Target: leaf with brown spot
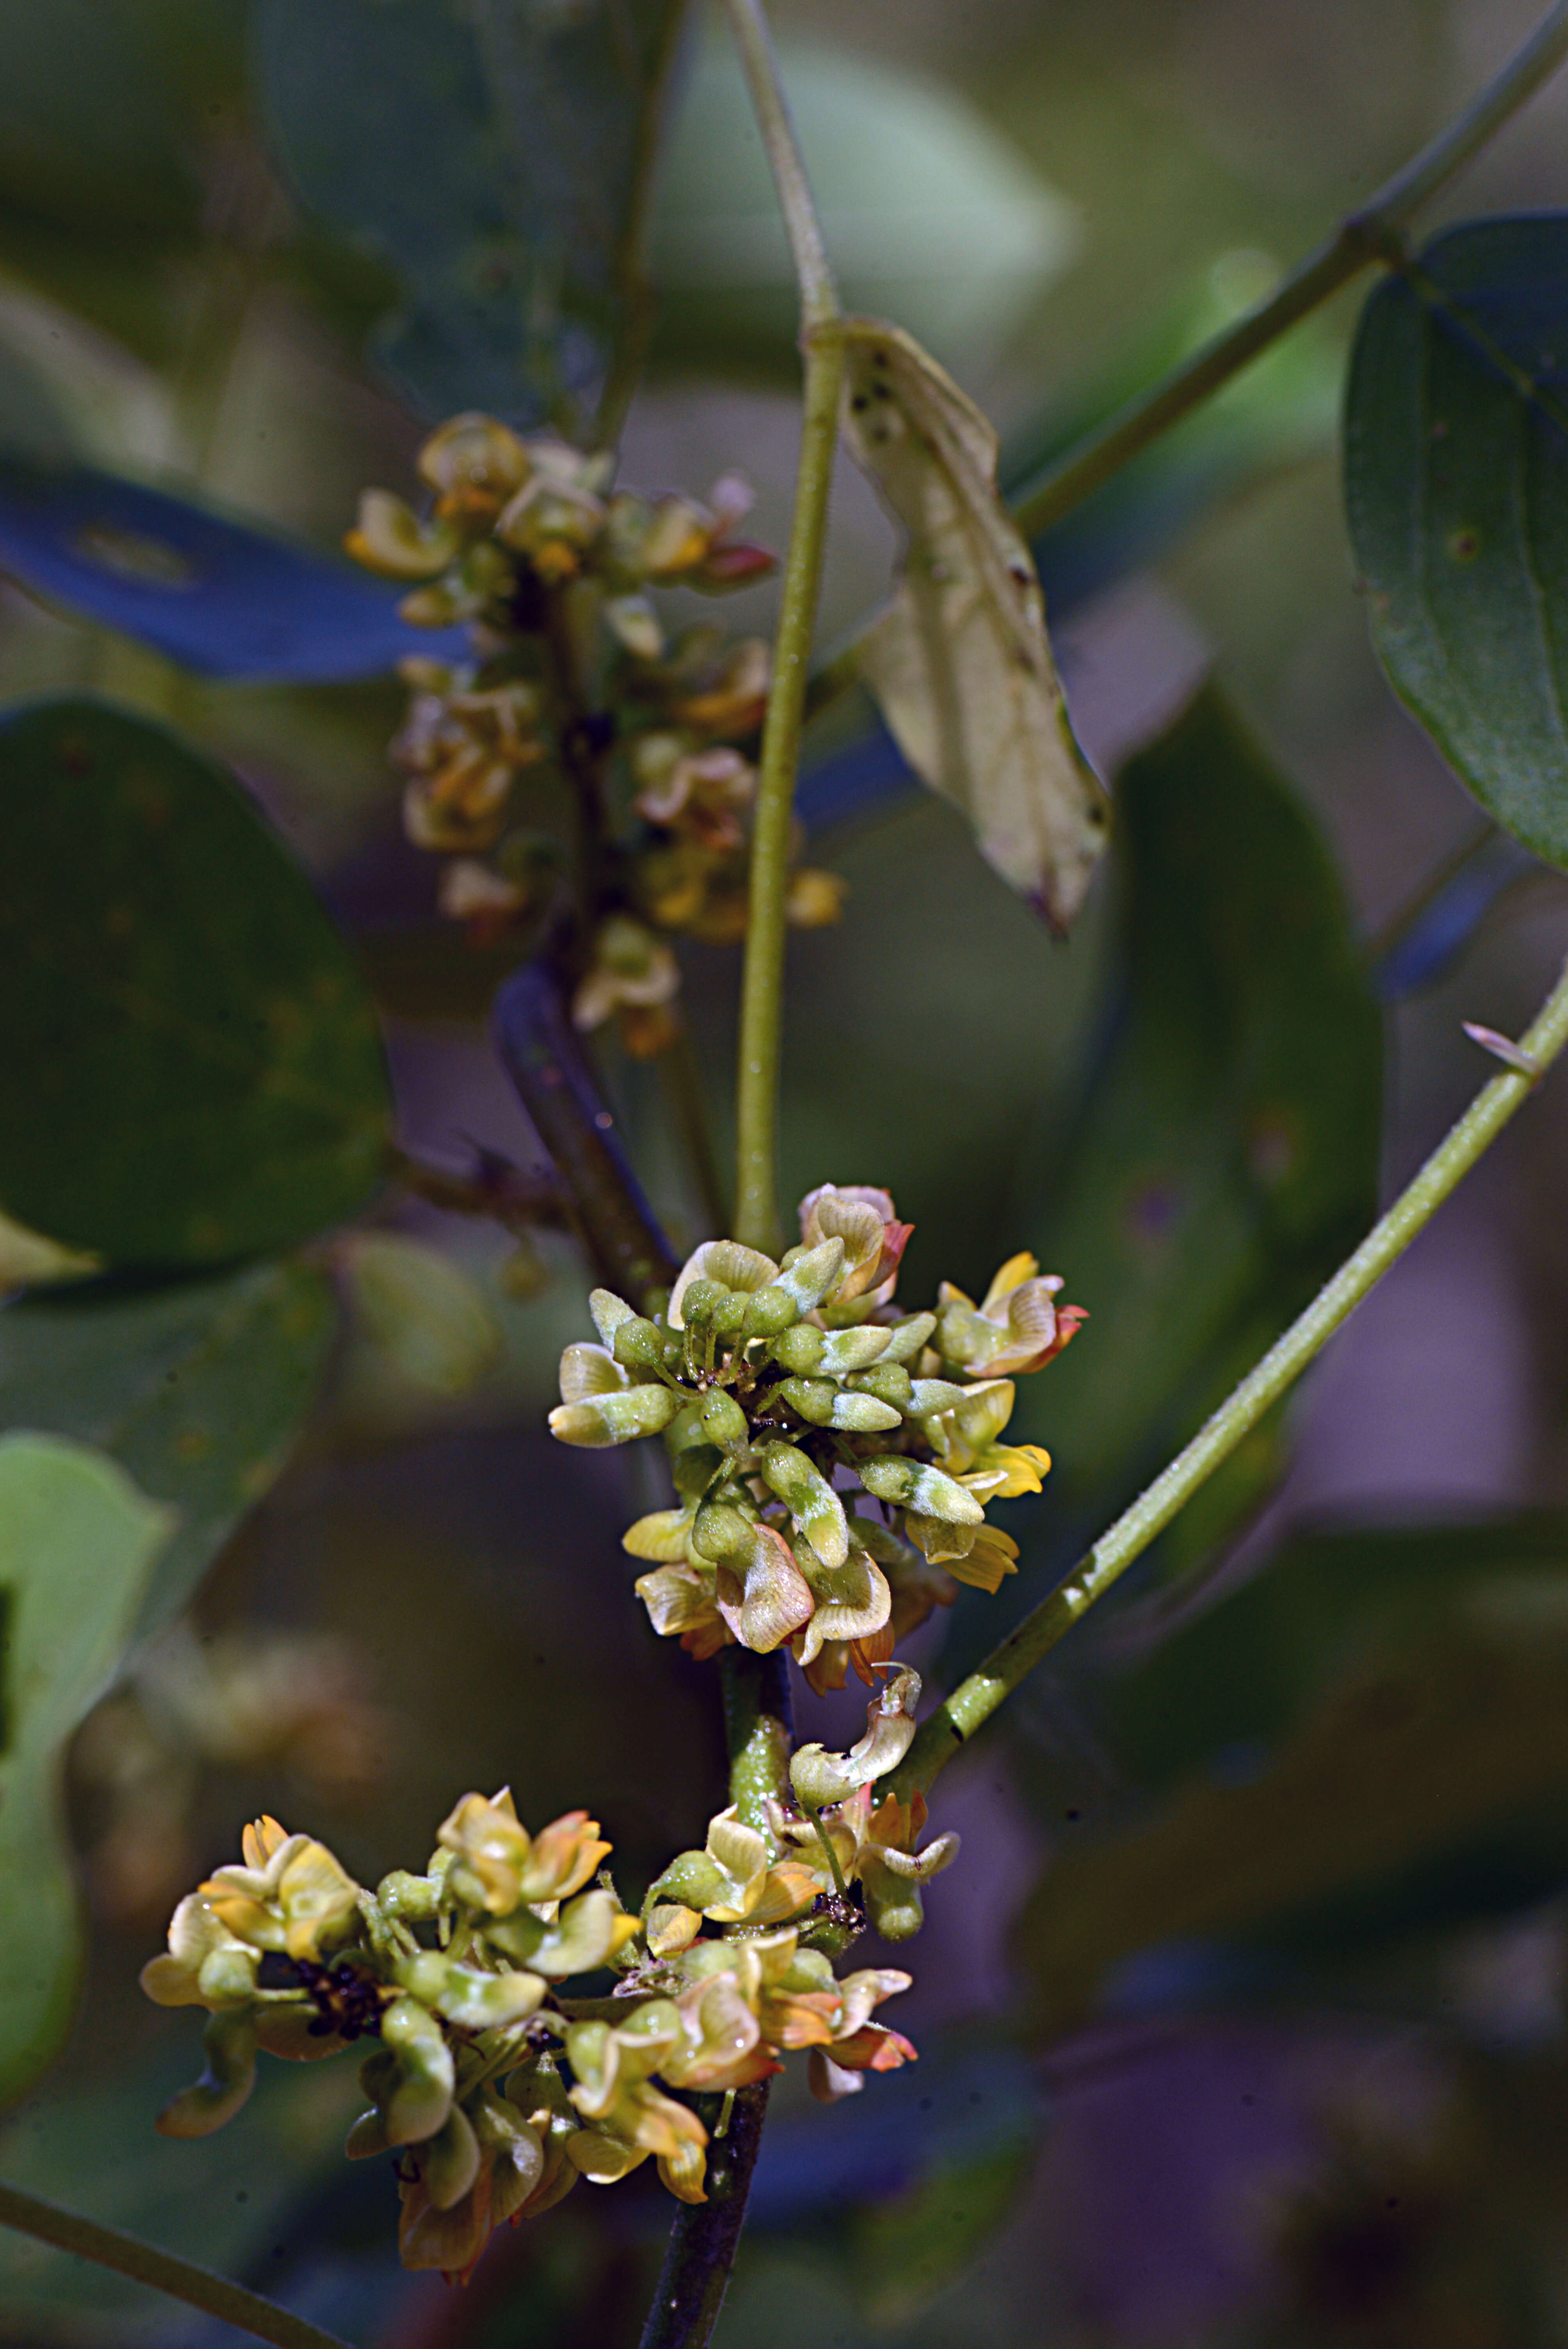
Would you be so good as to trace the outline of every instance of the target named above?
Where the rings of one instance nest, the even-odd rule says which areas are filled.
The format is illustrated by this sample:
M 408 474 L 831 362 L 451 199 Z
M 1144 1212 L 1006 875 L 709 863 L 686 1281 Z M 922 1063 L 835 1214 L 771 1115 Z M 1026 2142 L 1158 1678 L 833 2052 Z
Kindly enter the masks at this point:
M 846 443 L 908 535 L 892 603 L 858 645 L 859 664 L 904 756 L 927 784 L 957 805 L 973 823 L 983 854 L 1006 881 L 1038 905 L 1054 929 L 1070 926 L 1109 836 L 1110 801 L 1073 739 L 1047 634 L 1042 594 L 1029 552 L 996 492 L 997 437 L 986 418 L 907 333 L 872 319 L 849 319 L 841 329 L 846 334 Z

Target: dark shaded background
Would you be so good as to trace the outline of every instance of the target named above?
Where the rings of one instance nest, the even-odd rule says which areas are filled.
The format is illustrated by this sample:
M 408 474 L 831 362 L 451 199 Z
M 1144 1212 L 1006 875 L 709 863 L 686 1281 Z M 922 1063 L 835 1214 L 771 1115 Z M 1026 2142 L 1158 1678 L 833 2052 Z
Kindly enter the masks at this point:
M 942 1784 L 936 1823 L 962 1830 L 964 1858 L 934 1890 L 902 2013 L 923 2060 L 830 2114 L 781 2089 L 723 2339 L 737 2349 L 824 2344 L 1380 2344 L 1461 2349 L 1568 2341 L 1568 2083 L 1563 2049 L 1568 1764 L 1552 1741 L 1563 1624 L 1559 1576 L 1568 1496 L 1568 1088 L 1555 1081 L 1335 1343 L 1290 1410 L 1290 1464 L 1227 1557 L 1183 1561 L 1238 1584 L 1289 1551 L 1274 1616 L 1182 1645 L 1190 1593 L 1150 1567 L 1109 1626 L 1084 1635 Z M 99 1920 L 90 1993 L 60 2073 L 0 2130 L 5 2175 L 228 2268 L 370 2349 L 603 2349 L 634 2339 L 669 2206 L 645 2173 L 500 2241 L 464 2295 L 397 2269 L 385 2169 L 340 2160 L 353 2067 L 269 2067 L 246 2113 L 205 2146 L 158 2140 L 151 2115 L 197 2060 L 192 2019 L 146 2007 L 133 1983 L 173 1901 L 263 1805 L 325 1836 L 358 1875 L 419 1861 L 455 1795 L 509 1779 L 530 1822 L 591 1805 L 636 1889 L 723 1799 L 711 1679 L 646 1630 L 616 1537 L 644 1494 L 637 1463 L 564 1454 L 541 1433 L 559 1345 L 583 1330 L 580 1275 L 553 1241 L 536 1298 L 500 1289 L 500 1235 L 413 1209 L 399 1219 L 475 1273 L 505 1334 L 504 1365 L 463 1400 L 436 1402 L 356 1331 L 292 1469 L 222 1560 L 193 1616 L 82 1733 L 75 1808 Z M 856 299 L 891 308 L 927 336 L 1024 452 L 1315 242 L 1500 61 L 1534 12 L 1486 0 L 779 0 L 796 73 L 862 126 L 826 202 Z M 406 486 L 419 430 L 360 354 L 384 290 L 374 265 L 299 223 L 257 148 L 236 9 L 188 0 L 0 0 L 0 344 L 64 396 L 99 462 L 167 478 L 330 543 L 366 480 Z M 903 1291 L 917 1303 L 944 1275 L 975 1288 L 1016 1245 L 1052 1248 L 1048 1184 L 1116 979 L 1109 885 L 1065 950 L 981 867 L 949 812 L 909 796 L 812 843 L 851 885 L 844 926 L 792 946 L 787 1179 L 886 1182 L 916 1226 Z M 1061 647 L 1079 729 L 1109 762 L 1152 733 L 1212 660 L 1324 828 L 1361 936 L 1374 940 L 1479 825 L 1479 814 L 1384 688 L 1367 647 L 1341 522 L 1333 423 L 1355 295 L 1312 325 L 1232 417 L 1244 476 L 1141 569 L 1073 613 Z M 449 1157 L 471 1136 L 527 1160 L 531 1143 L 449 964 L 419 958 L 431 882 L 399 844 L 383 746 L 397 718 L 396 688 L 212 688 L 0 587 L 0 691 L 94 688 L 175 719 L 237 762 L 381 973 L 407 1141 Z M 1351 1898 L 1285 1899 L 1267 1931 L 1216 1894 L 1381 1766 L 1376 1719 L 1331 1736 L 1341 1776 L 1311 1778 L 1249 1845 L 1233 1812 L 1198 1813 L 1160 1889 L 1116 1856 L 1176 1787 L 1255 1790 L 1307 1694 L 1361 1655 L 1398 1655 L 1439 1703 L 1412 1815 L 1465 1703 L 1501 1791 L 1437 1847 L 1369 1860 Z M 678 155 L 658 251 L 675 285 L 655 380 L 632 416 L 624 471 L 650 489 L 746 471 L 767 540 L 783 533 L 794 447 L 787 295 L 739 258 L 703 278 L 692 217 L 718 240 L 735 191 L 703 179 L 719 149 L 694 135 Z M 1383 1184 L 1400 1183 L 1485 1072 L 1460 1019 L 1518 1030 L 1568 945 L 1568 890 L 1537 871 L 1501 897 L 1448 974 L 1388 1014 Z M 27 2243 L 0 2242 L 0 2338 L 15 2348 L 217 2342 L 216 2329 Z M 1547 1676 L 1470 1686 L 1484 1609 L 1443 1599 L 1438 1545 L 1377 1557 L 1408 1598 L 1373 1637 L 1356 1612 L 1364 1553 L 1303 1551 L 1309 1528 L 1464 1527 L 1507 1519 L 1494 1599 Z M 1444 201 L 1445 216 L 1563 203 L 1568 80 L 1546 91 Z M 830 633 L 876 599 L 892 542 L 867 492 L 844 479 L 828 588 Z M 671 1227 L 696 1229 L 647 1069 L 606 1067 Z M 734 959 L 695 952 L 687 980 L 699 1050 L 723 1100 Z M 1037 1595 L 1072 1534 L 1050 1492 L 1028 1515 L 1020 1603 Z M 982 195 L 960 238 L 927 202 L 947 141 Z M 961 1609 L 946 1670 L 1005 1618 Z M 1030 1899 L 1048 1926 L 1019 1956 L 1009 1930 Z M 853 1700 L 813 1715 L 812 1734 L 850 1729 Z M 940 1678 L 940 1624 L 915 1649 Z M 691 104 L 724 108 L 701 65 Z

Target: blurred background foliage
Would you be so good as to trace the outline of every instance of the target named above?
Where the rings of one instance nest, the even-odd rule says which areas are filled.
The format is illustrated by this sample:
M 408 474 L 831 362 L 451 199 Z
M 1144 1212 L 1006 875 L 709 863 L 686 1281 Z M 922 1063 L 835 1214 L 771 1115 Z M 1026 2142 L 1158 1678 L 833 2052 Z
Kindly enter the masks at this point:
M 1568 1114 L 1553 1087 L 1261 1433 L 942 1784 L 960 1871 L 944 1878 L 914 1959 L 920 2063 L 831 2114 L 777 2099 L 723 2340 L 955 2348 L 1511 2349 L 1568 2341 Z M 1479 1077 L 1461 1018 L 1512 1030 L 1568 941 L 1568 890 L 1525 858 L 1501 863 L 1460 924 L 1458 951 L 1406 961 L 1397 1001 L 1376 1001 L 1399 915 L 1477 833 L 1479 813 L 1399 709 L 1374 662 L 1341 512 L 1335 428 L 1356 296 L 1343 300 L 1070 521 L 1041 549 L 1075 719 L 1119 799 L 1109 870 L 1069 947 L 1057 947 L 974 855 L 957 819 L 900 786 L 883 743 L 852 706 L 814 738 L 811 854 L 849 884 L 845 921 L 791 945 L 785 1173 L 888 1185 L 914 1225 L 904 1296 L 981 1288 L 1015 1247 L 1035 1248 L 1093 1317 L 1030 1397 L 1026 1432 L 1057 1458 L 1040 1500 L 1013 1506 L 1023 1567 L 997 1601 L 967 1594 L 914 1659 L 940 1682 L 965 1669 L 1115 1510 L 1337 1259 Z M 310 1824 L 370 1877 L 422 1857 L 454 1794 L 510 1780 L 531 1820 L 587 1804 L 636 1889 L 718 1803 L 723 1757 L 709 1676 L 653 1640 L 616 1540 L 639 1471 L 551 1445 L 540 1432 L 560 1345 L 583 1333 L 581 1269 L 563 1241 L 517 1252 L 502 1234 L 390 1193 L 326 1269 L 285 1260 L 150 1293 L 101 1285 L 0 1315 L 0 1394 L 9 1425 L 101 1444 L 187 1516 L 145 1621 L 158 1635 L 88 1721 L 72 1758 L 70 1804 L 95 1917 L 88 1989 L 63 2062 L 0 2127 L 0 2171 L 225 2268 L 372 2349 L 608 2349 L 635 2338 L 666 2209 L 641 2179 L 497 2242 L 467 2293 L 397 2266 L 388 2185 L 337 2145 L 354 2102 L 352 2066 L 272 2070 L 241 2119 L 201 2147 L 158 2139 L 150 2118 L 191 2055 L 187 2023 L 134 1991 L 172 1900 L 260 1806 Z M 506 152 L 485 40 L 511 17 L 436 0 L 0 0 L 0 564 L 38 584 L 39 465 L 96 468 L 294 542 L 310 578 L 367 481 L 406 488 L 423 425 L 449 408 L 561 411 L 603 361 L 614 175 L 626 168 L 628 88 L 596 67 Z M 772 13 L 851 301 L 899 317 L 957 372 L 1001 427 L 1021 485 L 1085 423 L 1252 297 L 1418 143 L 1525 29 L 1513 0 L 779 0 Z M 483 1035 L 494 966 L 436 926 L 429 871 L 400 841 L 385 608 L 296 607 L 276 668 L 222 653 L 178 667 L 135 632 L 148 510 L 96 491 L 119 535 L 82 592 L 0 585 L 0 695 L 94 691 L 170 723 L 231 763 L 317 884 L 379 998 L 405 1144 L 456 1164 L 472 1141 L 532 1164 L 535 1147 Z M 648 236 L 663 300 L 625 437 L 625 477 L 694 491 L 737 467 L 758 492 L 757 535 L 778 543 L 794 446 L 792 301 L 759 151 L 709 26 L 676 75 L 677 103 Z M 217 2328 L 12 2239 L 0 2240 L 0 2338 L 10 2349 L 216 2348 Z M 1562 202 L 1568 87 L 1557 84 L 1472 169 L 1444 212 Z M 679 1243 L 701 1231 L 656 1070 L 605 1055 L 603 1075 L 658 1208 Z M 837 490 L 825 623 L 844 631 L 882 592 L 892 536 L 848 472 Z M 686 955 L 686 1003 L 716 1103 L 726 1102 L 736 963 L 717 948 Z M 740 625 L 765 626 L 769 591 L 749 591 Z

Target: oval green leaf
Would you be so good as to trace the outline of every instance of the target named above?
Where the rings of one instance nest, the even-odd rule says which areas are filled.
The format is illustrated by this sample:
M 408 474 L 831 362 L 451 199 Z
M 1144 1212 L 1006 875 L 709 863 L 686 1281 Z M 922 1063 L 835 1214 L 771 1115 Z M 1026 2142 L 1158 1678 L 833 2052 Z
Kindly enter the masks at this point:
M 1346 484 L 1349 525 L 1376 647 L 1393 687 L 1488 812 L 1536 855 L 1568 867 L 1568 214 L 1471 222 L 1436 238 L 1404 272 L 1388 277 L 1365 305 L 1351 367 L 1346 420 Z
M 1011 1221 L 1092 1318 L 1059 1361 L 1019 1388 L 1018 1435 L 1045 1443 L 1056 1459 L 1051 1506 L 1102 1525 L 1182 1443 L 1361 1237 L 1377 1208 L 1381 1030 L 1329 854 L 1311 818 L 1212 685 L 1161 739 L 1129 762 L 1117 783 L 1121 983 L 1067 1156 Z M 1277 1473 L 1278 1446 L 1268 1429 L 1254 1436 L 1174 1529 L 1178 1555 L 1216 1537 Z
M 389 1102 L 376 1017 L 355 962 L 302 873 L 234 779 L 166 729 L 100 703 L 77 698 L 26 707 L 0 721 L 0 833 L 7 845 L 0 884 L 0 1206 L 49 1237 L 126 1266 L 200 1266 L 291 1245 L 356 1212 L 372 1192 L 386 1158 Z
M 0 1313 L 0 1423 L 80 1439 L 112 1455 L 149 1495 L 176 1511 L 179 1526 L 158 1562 L 135 1627 L 139 1639 L 157 1631 L 185 1605 L 230 1532 L 273 1483 L 319 1386 L 337 1319 L 331 1285 L 319 1272 L 296 1261 L 253 1265 L 226 1276 L 125 1293 L 100 1286 L 16 1300 Z
M 81 1969 L 83 1929 L 63 1813 L 59 1772 L 67 1740 L 110 1680 L 133 1630 L 158 1553 L 172 1527 L 171 1513 L 147 1499 L 118 1465 L 87 1447 L 53 1437 L 15 1433 L 0 1440 L 0 2107 L 25 2093 L 53 2060 L 69 2025 Z

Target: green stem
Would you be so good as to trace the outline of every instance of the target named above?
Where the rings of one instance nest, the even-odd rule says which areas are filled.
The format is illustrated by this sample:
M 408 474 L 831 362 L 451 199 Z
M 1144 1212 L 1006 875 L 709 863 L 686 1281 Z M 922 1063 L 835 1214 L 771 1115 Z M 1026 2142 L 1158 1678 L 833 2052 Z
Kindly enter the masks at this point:
M 1521 1107 L 1542 1072 L 1568 1044 L 1568 966 L 1521 1045 L 1538 1074 L 1507 1072 L 1488 1084 L 1357 1249 L 1171 1464 L 1098 1542 L 1058 1588 L 1048 1595 L 923 1725 L 892 1783 L 902 1798 L 930 1786 L 938 1773 L 1030 1671 L 1148 1547 L 1280 1398 L 1419 1232 Z
M 767 1807 L 769 1798 L 787 1803 L 791 1799 L 789 1761 L 794 1737 L 787 1657 L 782 1653 L 762 1656 L 736 1644 L 721 1650 L 720 1660 L 727 1744 L 730 1763 L 730 1795 L 741 1823 L 769 1837 Z
M 77 2214 L 10 2187 L 0 2185 L 0 2224 L 88 2260 L 178 2300 L 280 2349 L 346 2349 L 341 2340 L 245 2288 L 119 2230 L 105 2227 Z
M 1119 411 L 1048 470 L 1014 507 L 1025 535 L 1036 537 L 1084 501 L 1161 434 L 1224 387 L 1267 347 L 1375 262 L 1398 254 L 1405 223 L 1478 151 L 1568 57 L 1568 0 L 1559 0 L 1491 83 L 1367 203 L 1344 222 L 1334 237 L 1288 277 L 1274 293 Z
M 738 1172 L 734 1237 L 767 1252 L 778 1247 L 777 1134 L 787 895 L 793 797 L 820 580 L 843 366 L 838 298 L 761 8 L 756 0 L 725 0 L 779 194 L 799 285 L 805 363 L 801 447 L 761 754 L 754 826 L 738 1070 Z

